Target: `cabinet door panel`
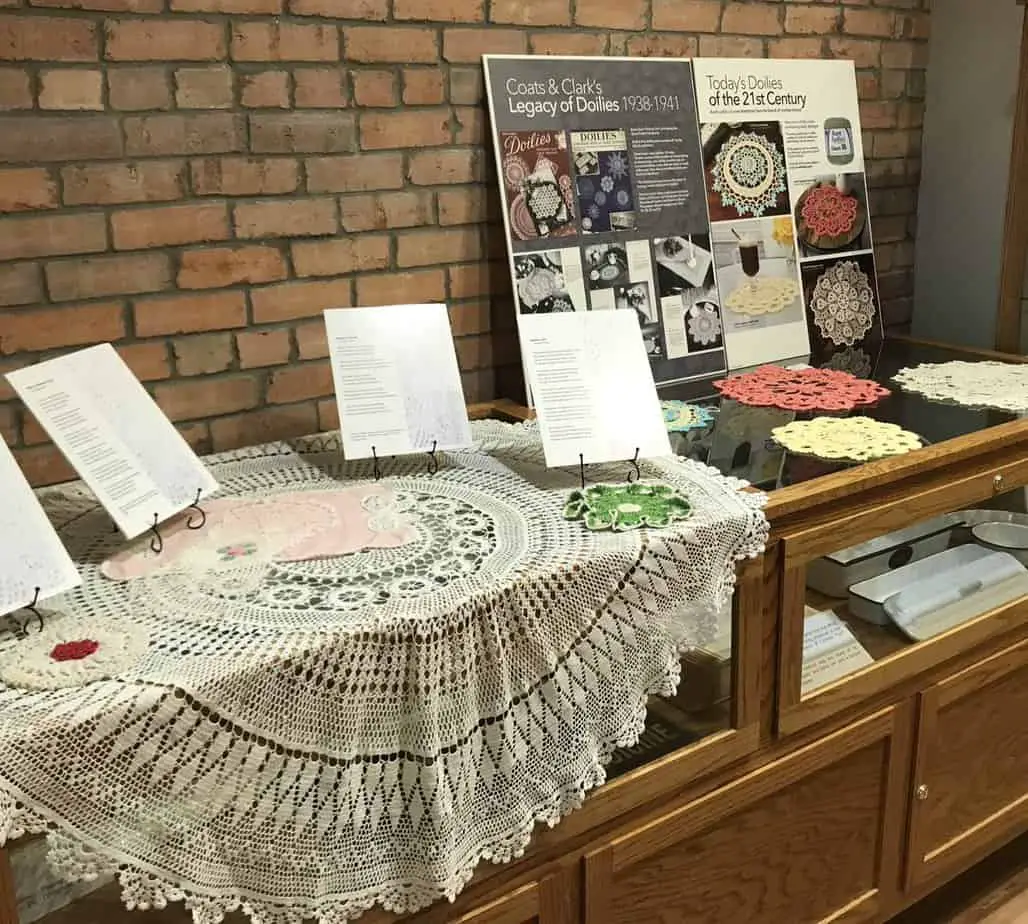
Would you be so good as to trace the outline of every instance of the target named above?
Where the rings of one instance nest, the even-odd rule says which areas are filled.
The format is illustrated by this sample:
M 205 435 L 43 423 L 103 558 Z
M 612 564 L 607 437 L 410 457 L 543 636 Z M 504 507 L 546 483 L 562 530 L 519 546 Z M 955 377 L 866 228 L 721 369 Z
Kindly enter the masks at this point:
M 890 708 L 619 837 L 586 857 L 586 924 L 722 924 L 726 921 L 758 921 L 762 924 L 812 924 L 871 921 L 883 907 L 883 893 L 894 894 L 902 833 L 902 803 L 909 764 L 910 712 Z
M 1028 670 L 1028 640 L 1005 650 L 942 681 L 922 694 L 911 831 L 911 856 L 907 879 L 913 886 L 945 870 L 966 865 L 1028 826 Z

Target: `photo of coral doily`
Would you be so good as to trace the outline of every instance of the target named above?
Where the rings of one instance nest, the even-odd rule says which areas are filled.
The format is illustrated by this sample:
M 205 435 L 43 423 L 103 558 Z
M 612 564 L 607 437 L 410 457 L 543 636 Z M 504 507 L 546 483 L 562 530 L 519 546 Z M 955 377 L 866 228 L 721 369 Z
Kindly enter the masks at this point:
M 812 294 L 810 306 L 815 324 L 823 338 L 837 346 L 851 346 L 863 338 L 871 328 L 876 310 L 874 293 L 869 278 L 854 261 L 845 261 L 829 266 L 817 281 Z
M 951 361 L 937 364 L 923 364 L 902 369 L 893 379 L 906 391 L 918 393 L 930 400 L 955 403 L 969 407 L 991 408 L 1019 413 L 1028 412 L 1028 365 L 1006 363 L 991 361 L 972 362 L 964 361 Z
M 753 317 L 780 312 L 790 305 L 796 298 L 799 293 L 799 287 L 793 280 L 777 277 L 756 278 L 742 284 L 731 293 L 725 301 L 725 306 L 734 313 Z
M 802 218 L 810 232 L 817 238 L 839 238 L 849 234 L 853 229 L 858 215 L 858 203 L 855 197 L 841 192 L 835 185 L 820 185 L 808 191 L 801 210 Z
M 678 400 L 665 400 L 661 403 L 666 429 L 670 432 L 686 432 L 697 429 L 704 429 L 712 425 L 715 419 L 713 411 L 707 407 Z
M 784 157 L 775 144 L 761 135 L 749 132 L 742 132 L 730 137 L 717 153 L 712 169 L 713 189 L 720 195 L 722 206 L 735 208 L 740 215 L 762 216 L 767 210 L 774 207 L 780 194 L 786 191 Z
M 771 407 L 795 411 L 846 411 L 876 403 L 890 394 L 889 390 L 872 381 L 858 378 L 844 371 L 812 368 L 788 369 L 780 366 L 768 365 L 749 372 L 733 376 L 713 383 L 723 396 L 751 406 Z
M 854 462 L 864 462 L 902 454 L 921 448 L 924 444 L 919 436 L 894 424 L 880 422 L 867 417 L 860 416 L 844 418 L 821 417 L 808 421 L 795 421 L 772 430 L 772 437 L 789 452 L 829 460 L 842 460 Z

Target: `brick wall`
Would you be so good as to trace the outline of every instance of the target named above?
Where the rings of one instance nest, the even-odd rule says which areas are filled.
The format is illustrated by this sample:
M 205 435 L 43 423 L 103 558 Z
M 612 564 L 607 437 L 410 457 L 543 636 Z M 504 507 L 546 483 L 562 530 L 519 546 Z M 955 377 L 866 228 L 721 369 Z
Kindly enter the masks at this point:
M 333 426 L 335 412 L 320 311 L 327 306 L 447 299 L 469 401 L 511 392 L 520 376 L 483 106 L 479 56 L 484 52 L 615 55 L 847 57 L 858 63 L 882 288 L 890 320 L 903 320 L 909 311 L 929 0 L 312 0 L 0 0 L 0 373 L 73 346 L 111 340 L 194 445 L 206 451 Z M 0 429 L 36 483 L 68 477 L 65 464 L 0 383 Z

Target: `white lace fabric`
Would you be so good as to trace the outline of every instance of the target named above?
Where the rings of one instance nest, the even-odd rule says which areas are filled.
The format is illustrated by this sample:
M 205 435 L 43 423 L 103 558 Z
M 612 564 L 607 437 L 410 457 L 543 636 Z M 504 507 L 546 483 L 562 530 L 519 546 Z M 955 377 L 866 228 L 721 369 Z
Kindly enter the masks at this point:
M 971 407 L 990 408 L 1018 413 L 1028 412 L 1028 365 L 990 361 L 971 362 L 965 361 L 951 361 L 937 364 L 923 364 L 902 369 L 893 379 L 906 391 L 918 393 L 930 400 L 955 403 Z
M 717 610 L 731 597 L 736 561 L 760 554 L 769 532 L 761 496 L 695 462 L 669 459 L 643 462 L 643 478 L 670 484 L 689 496 L 693 516 L 670 529 L 598 534 L 562 517 L 563 504 L 578 475 L 545 469 L 536 428 L 488 421 L 474 425 L 477 449 L 441 455 L 438 474 L 427 475 L 427 457 L 406 457 L 385 463 L 387 481 L 419 531 L 413 543 L 327 560 L 241 563 L 236 581 L 217 573 L 164 573 L 120 583 L 102 577 L 98 566 L 120 543 L 92 496 L 77 486 L 47 496 L 46 506 L 85 577 L 83 586 L 51 602 L 63 620 L 146 632 L 151 644 L 133 666 L 114 678 L 41 693 L 0 686 L 0 844 L 27 831 L 48 831 L 51 861 L 69 879 L 118 874 L 128 907 L 155 907 L 183 899 L 198 924 L 211 924 L 239 908 L 260 924 L 295 924 L 303 918 L 342 924 L 377 904 L 400 914 L 459 893 L 481 861 L 506 862 L 521 855 L 537 822 L 554 825 L 605 779 L 604 766 L 614 749 L 637 742 L 648 695 L 672 693 L 679 681 L 679 650 L 715 635 Z M 324 491 L 340 478 L 369 479 L 371 463 L 343 463 L 331 446 L 301 441 L 223 454 L 207 460 L 227 496 L 253 497 L 281 491 Z M 589 469 L 595 481 L 624 480 L 624 465 Z
M 811 300 L 811 309 L 814 321 L 822 337 L 836 346 L 852 346 L 863 338 L 872 328 L 876 310 L 874 293 L 869 278 L 855 261 L 842 261 L 831 266 L 822 274 L 815 285 Z

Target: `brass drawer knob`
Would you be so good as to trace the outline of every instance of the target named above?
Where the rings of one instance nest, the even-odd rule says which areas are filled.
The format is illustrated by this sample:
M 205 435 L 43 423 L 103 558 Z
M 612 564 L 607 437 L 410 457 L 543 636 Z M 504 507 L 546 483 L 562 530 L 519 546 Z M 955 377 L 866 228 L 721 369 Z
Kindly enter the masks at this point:
M 928 787 L 924 784 L 922 784 L 917 787 L 916 794 L 918 801 L 926 801 L 928 797 Z
M 996 474 L 993 479 L 994 490 L 1000 490 L 1003 485 L 1004 481 L 1004 477 L 1000 474 Z

